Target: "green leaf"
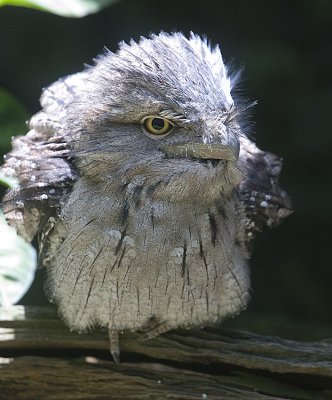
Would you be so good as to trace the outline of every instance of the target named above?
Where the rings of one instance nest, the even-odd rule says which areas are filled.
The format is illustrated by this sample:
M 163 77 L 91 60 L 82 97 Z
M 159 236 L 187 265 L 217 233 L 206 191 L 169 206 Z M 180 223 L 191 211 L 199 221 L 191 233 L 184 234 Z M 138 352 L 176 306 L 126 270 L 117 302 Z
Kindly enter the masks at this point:
M 31 1 L 23 0 L 0 0 L 0 7 L 5 5 L 18 6 L 35 9 L 48 12 L 62 16 L 67 17 L 77 17 L 75 18 L 83 17 L 89 14 L 95 13 L 120 0 L 29 0 Z
M 12 136 L 22 134 L 26 132 L 27 130 L 25 121 L 28 119 L 29 115 L 23 105 L 13 96 L 9 92 L 2 88 L 0 88 L 0 153 L 3 154 L 10 149 L 10 142 Z
M 1 239 L 0 244 L 0 306 L 7 306 L 17 303 L 23 296 L 29 288 L 34 278 L 37 262 L 36 252 L 34 248 L 23 239 L 17 235 L 15 229 L 7 225 L 4 217 L 0 209 L 0 235 Z
M 8 176 L 4 174 L 3 173 L 1 169 L 0 170 L 0 185 L 7 187 L 5 188 L 10 188 L 10 189 L 18 186 L 19 184 L 19 180 L 13 177 Z

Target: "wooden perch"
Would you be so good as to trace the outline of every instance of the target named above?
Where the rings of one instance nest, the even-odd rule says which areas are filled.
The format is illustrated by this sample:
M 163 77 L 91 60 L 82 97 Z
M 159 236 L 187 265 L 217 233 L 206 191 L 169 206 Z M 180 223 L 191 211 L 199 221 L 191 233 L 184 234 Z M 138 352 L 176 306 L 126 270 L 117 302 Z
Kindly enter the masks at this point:
M 94 332 L 80 335 L 70 332 L 57 317 L 54 309 L 44 308 L 15 306 L 0 309 L 0 399 L 16 400 L 31 399 L 35 400 L 72 399 L 88 400 L 125 399 L 206 399 L 210 400 L 265 399 L 332 399 L 332 340 L 304 343 L 253 334 L 222 329 L 190 330 L 179 330 L 148 341 L 140 341 L 138 334 L 124 334 L 120 338 L 122 364 L 114 365 L 109 352 L 109 345 L 106 332 Z

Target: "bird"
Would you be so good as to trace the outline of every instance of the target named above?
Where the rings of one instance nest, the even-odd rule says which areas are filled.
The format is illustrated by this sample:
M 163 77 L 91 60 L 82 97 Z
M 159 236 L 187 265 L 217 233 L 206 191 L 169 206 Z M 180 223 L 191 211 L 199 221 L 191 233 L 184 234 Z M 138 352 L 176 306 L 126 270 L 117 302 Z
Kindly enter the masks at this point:
M 140 332 L 147 340 L 177 328 L 199 328 L 214 325 L 246 308 L 251 296 L 249 262 L 254 236 L 266 227 L 276 226 L 293 211 L 290 197 L 278 184 L 283 160 L 272 153 L 261 151 L 250 137 L 247 119 L 253 104 L 238 97 L 235 92 L 240 75 L 225 64 L 218 46 L 213 46 L 200 35 L 162 32 L 127 43 L 122 42 L 114 53 L 107 49 L 81 72 L 61 78 L 42 91 L 41 110 L 30 119 L 28 134 L 13 138 L 11 153 L 6 154 L 2 172 L 18 180 L 18 186 L 7 191 L 2 203 L 6 219 L 26 241 L 39 240 L 39 266 L 46 274 L 45 293 L 50 301 L 56 304 L 60 316 L 72 331 L 81 332 L 96 328 L 108 329 L 112 356 L 115 362 L 119 362 L 119 333 L 127 331 Z

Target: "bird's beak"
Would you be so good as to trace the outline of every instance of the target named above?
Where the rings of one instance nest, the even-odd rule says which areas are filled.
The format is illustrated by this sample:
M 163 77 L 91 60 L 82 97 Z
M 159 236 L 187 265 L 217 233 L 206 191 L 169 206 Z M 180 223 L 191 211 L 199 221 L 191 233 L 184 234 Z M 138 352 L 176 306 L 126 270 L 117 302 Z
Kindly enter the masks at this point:
M 239 139 L 235 139 L 230 142 L 226 144 L 210 144 L 198 143 L 176 144 L 166 145 L 161 147 L 160 150 L 164 152 L 168 157 L 181 158 L 204 159 L 203 160 L 237 161 L 239 155 L 240 147 Z

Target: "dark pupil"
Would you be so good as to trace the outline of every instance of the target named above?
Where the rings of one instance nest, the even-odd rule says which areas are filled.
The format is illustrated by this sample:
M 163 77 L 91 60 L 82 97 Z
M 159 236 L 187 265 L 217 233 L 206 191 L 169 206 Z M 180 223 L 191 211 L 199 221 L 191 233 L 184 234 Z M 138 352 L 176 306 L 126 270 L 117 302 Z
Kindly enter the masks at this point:
M 165 124 L 164 120 L 159 118 L 154 118 L 152 121 L 152 127 L 156 130 L 162 130 L 164 128 Z

